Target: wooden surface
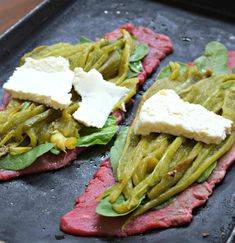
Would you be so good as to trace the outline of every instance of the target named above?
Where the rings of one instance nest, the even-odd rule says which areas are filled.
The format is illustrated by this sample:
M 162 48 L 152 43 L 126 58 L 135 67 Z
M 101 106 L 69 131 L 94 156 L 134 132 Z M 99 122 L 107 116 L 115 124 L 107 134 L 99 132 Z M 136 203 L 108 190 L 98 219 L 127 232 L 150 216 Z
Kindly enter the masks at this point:
M 44 0 L 0 0 L 0 34 L 1 34 L 7 30 L 8 28 L 14 24 L 25 15 L 29 12 L 36 6 Z

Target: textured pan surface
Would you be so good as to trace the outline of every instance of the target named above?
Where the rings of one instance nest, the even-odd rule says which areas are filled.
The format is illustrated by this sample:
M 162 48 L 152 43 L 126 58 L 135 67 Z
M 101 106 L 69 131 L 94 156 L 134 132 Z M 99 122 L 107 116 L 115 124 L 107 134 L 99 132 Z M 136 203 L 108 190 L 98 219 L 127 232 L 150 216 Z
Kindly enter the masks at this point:
M 60 216 L 72 208 L 74 199 L 83 192 L 100 162 L 104 159 L 112 143 L 106 147 L 98 147 L 87 150 L 70 166 L 56 172 L 33 175 L 0 184 L 0 239 L 9 242 L 55 242 L 59 239 L 63 242 L 167 242 L 225 242 L 229 235 L 235 222 L 235 195 L 234 191 L 235 185 L 235 165 L 230 169 L 222 184 L 215 189 L 214 193 L 206 205 L 195 211 L 192 223 L 183 227 L 152 231 L 143 235 L 118 239 L 76 237 L 65 234 L 59 230 Z M 210 16 L 203 16 L 193 12 L 187 12 L 155 1 L 143 0 L 116 1 L 104 0 L 97 1 L 93 0 L 79 0 L 71 3 L 39 27 L 35 23 L 35 30 L 27 35 L 27 28 L 32 30 L 32 23 L 29 18 L 24 24 L 26 29 L 24 29 L 25 37 L 23 43 L 18 43 L 17 37 L 9 39 L 16 48 L 10 48 L 7 55 L 0 62 L 0 75 L 1 85 L 9 76 L 17 65 L 20 57 L 26 52 L 39 45 L 50 44 L 62 41 L 76 43 L 80 35 L 84 35 L 92 39 L 99 37 L 120 25 L 130 22 L 136 25 L 144 25 L 167 35 L 172 39 L 175 51 L 162 62 L 161 66 L 165 65 L 169 60 L 176 60 L 186 62 L 191 61 L 201 53 L 206 43 L 213 40 L 221 41 L 230 49 L 235 49 L 235 43 L 234 24 L 217 19 Z M 151 85 L 156 76 L 156 72 L 146 83 L 143 90 L 137 95 L 135 106 L 128 114 L 126 122 L 130 121 L 141 94 Z M 46 12 L 51 14 L 52 10 L 43 7 L 44 17 Z M 209 237 L 203 238 L 201 234 L 208 231 Z M 54 1 L 56 11 L 56 5 L 60 1 Z M 43 21 L 38 16 L 38 21 Z

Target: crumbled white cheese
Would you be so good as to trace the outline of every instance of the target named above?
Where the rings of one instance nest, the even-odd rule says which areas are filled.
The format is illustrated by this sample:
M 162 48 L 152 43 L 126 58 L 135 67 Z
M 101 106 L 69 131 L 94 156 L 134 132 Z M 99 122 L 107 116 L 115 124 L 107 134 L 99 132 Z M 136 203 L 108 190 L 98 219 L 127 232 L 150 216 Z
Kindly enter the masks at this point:
M 70 69 L 68 60 L 62 57 L 50 57 L 38 60 L 30 58 L 26 58 L 25 64 L 17 68 L 9 79 L 2 87 L 9 92 L 12 96 L 12 97 L 25 100 L 29 100 L 44 104 L 51 107 L 55 109 L 63 109 L 67 107 L 71 102 L 71 95 L 69 92 L 71 91 L 73 78 L 73 73 Z
M 161 90 L 145 101 L 145 102 L 141 108 L 139 115 L 136 119 L 134 126 L 134 130 L 135 134 L 146 135 L 150 134 L 152 132 L 159 132 L 190 138 L 207 143 L 219 144 L 223 140 L 226 138 L 226 134 L 230 134 L 231 132 L 232 121 L 216 114 L 210 111 L 198 104 L 193 104 L 183 101 L 173 90 L 167 89 L 165 90 Z
M 107 119 L 115 104 L 128 93 L 128 88 L 116 86 L 115 84 L 105 81 L 102 76 L 97 70 L 93 69 L 88 72 L 84 72 L 82 68 L 76 68 L 75 71 L 74 82 L 73 80 L 74 89 L 81 95 L 82 101 L 80 102 L 78 110 L 73 114 L 73 117 L 80 122 L 88 126 L 91 126 L 99 128 L 103 127 Z

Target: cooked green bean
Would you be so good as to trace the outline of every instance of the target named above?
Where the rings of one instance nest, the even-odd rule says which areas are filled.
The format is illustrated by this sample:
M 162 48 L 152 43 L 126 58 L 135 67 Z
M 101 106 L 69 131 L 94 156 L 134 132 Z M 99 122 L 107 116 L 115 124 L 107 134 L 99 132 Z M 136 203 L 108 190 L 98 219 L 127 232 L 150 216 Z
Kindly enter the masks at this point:
M 95 64 L 102 54 L 102 51 L 100 49 L 98 43 L 95 47 L 94 45 L 94 50 L 91 52 L 89 54 L 87 58 L 87 59 L 86 63 L 84 67 L 84 71 L 89 71 L 92 67 Z
M 118 76 L 115 78 L 108 81 L 112 82 L 116 83 L 114 84 L 120 85 L 125 79 L 127 75 L 127 73 L 129 69 L 129 59 L 131 52 L 131 48 L 132 40 L 131 36 L 128 31 L 122 30 L 123 37 L 125 44 L 124 48 L 122 52 L 122 55 L 118 71 Z
M 188 169 L 192 162 L 198 155 L 201 151 L 203 146 L 202 143 L 197 143 L 188 155 L 187 157 L 182 160 L 181 160 L 164 175 L 159 183 L 150 190 L 147 195 L 150 200 L 157 197 L 162 193 L 171 187 L 175 184 L 180 180 L 187 169 Z
M 166 173 L 170 165 L 170 163 L 173 157 L 182 143 L 184 142 L 185 138 L 179 137 L 178 136 L 168 148 L 158 163 L 153 172 L 134 188 L 129 199 L 123 203 L 119 204 L 113 204 L 113 208 L 114 208 L 116 212 L 121 213 L 129 211 L 137 205 L 139 201 L 147 191 L 149 188 L 153 186 L 161 180 L 161 176 Z M 111 197 L 110 198 L 110 202 L 112 202 Z
M 41 105 L 34 108 L 34 105 L 32 105 L 31 104 L 30 109 L 28 109 L 23 112 L 18 112 L 14 114 L 13 115 L 8 117 L 7 121 L 0 127 L 0 134 L 6 134 L 12 129 L 16 127 L 23 122 L 28 119 L 45 111 L 45 106 Z
M 117 75 L 118 75 L 118 70 L 121 58 L 121 54 L 116 50 L 110 54 L 109 58 L 102 66 L 98 68 L 98 71 L 103 75 L 104 79 L 109 80 L 113 78 Z
M 141 214 L 142 214 L 148 210 L 159 205 L 173 196 L 184 190 L 195 182 L 201 175 L 212 163 L 218 159 L 229 150 L 234 143 L 235 141 L 235 132 L 233 132 L 226 140 L 218 151 L 212 156 L 206 159 L 206 160 L 202 166 L 192 174 L 188 177 L 183 180 L 180 180 L 180 182 L 165 192 L 155 199 L 152 200 L 148 202 L 144 205 L 139 207 L 133 215 L 128 221 Z
M 125 168 L 122 172 L 119 185 L 116 190 L 113 190 L 109 197 L 110 202 L 115 202 L 121 193 L 124 187 L 127 185 L 128 181 L 132 176 L 132 175 L 137 167 L 146 150 L 148 144 L 146 140 L 144 139 L 139 142 L 134 150 L 126 163 Z
M 147 154 L 139 164 L 138 168 L 133 176 L 134 177 L 135 176 L 136 178 L 134 179 L 133 177 L 134 183 L 135 185 L 139 184 L 144 178 L 147 174 L 146 173 L 150 174 L 150 169 L 152 173 L 152 171 L 155 167 L 166 150 L 169 145 L 168 137 L 162 134 L 163 135 L 159 135 L 156 139 L 152 139 L 149 144 L 149 148 L 147 149 L 146 154 Z M 150 135 L 151 137 L 153 136 L 151 135 Z M 155 166 L 152 165 L 154 164 Z
M 97 70 L 106 62 L 108 61 L 109 57 L 109 55 L 107 54 L 101 54 L 101 55 L 97 61 L 93 64 L 92 68 L 96 69 Z
M 113 41 L 107 45 L 102 48 L 102 51 L 106 54 L 108 54 L 118 49 L 121 49 L 123 47 L 124 43 L 123 37 L 122 39 L 115 41 Z

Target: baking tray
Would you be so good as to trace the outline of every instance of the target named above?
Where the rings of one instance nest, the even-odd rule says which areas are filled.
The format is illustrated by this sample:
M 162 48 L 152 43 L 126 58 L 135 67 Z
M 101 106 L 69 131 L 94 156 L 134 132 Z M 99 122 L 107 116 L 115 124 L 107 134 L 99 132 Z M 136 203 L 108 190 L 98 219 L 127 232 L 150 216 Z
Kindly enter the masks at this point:
M 107 155 L 113 140 L 107 147 L 96 147 L 89 149 L 81 155 L 73 164 L 55 172 L 44 173 L 28 176 L 0 184 L 0 239 L 10 243 L 19 242 L 64 242 L 186 242 L 226 242 L 229 237 L 233 240 L 231 234 L 235 221 L 235 165 L 231 168 L 222 183 L 215 190 L 206 205 L 194 211 L 193 221 L 184 227 L 172 228 L 161 230 L 154 230 L 142 235 L 123 238 L 85 237 L 77 237 L 65 234 L 59 230 L 60 217 L 69 210 L 73 208 L 75 198 L 82 193 L 100 163 Z M 18 64 L 21 56 L 26 52 L 39 45 L 50 44 L 62 41 L 76 43 L 81 35 L 94 39 L 122 24 L 129 23 L 147 26 L 158 32 L 168 35 L 172 39 L 175 51 L 161 63 L 161 67 L 165 65 L 171 60 L 189 62 L 202 53 L 203 49 L 208 42 L 213 40 L 222 41 L 230 50 L 235 49 L 234 23 L 220 19 L 215 16 L 205 16 L 192 11 L 189 12 L 161 2 L 148 0 L 143 1 L 139 0 L 120 1 L 100 0 L 56 1 L 46 1 L 3 35 L 0 39 L 0 76 L 1 84 L 6 81 Z M 133 108 L 128 112 L 125 122 L 129 123 L 139 100 L 144 91 L 152 84 L 157 73 L 156 71 L 147 81 L 143 88 L 136 96 L 136 102 Z M 203 232 L 208 232 L 209 236 L 205 238 L 201 237 Z

